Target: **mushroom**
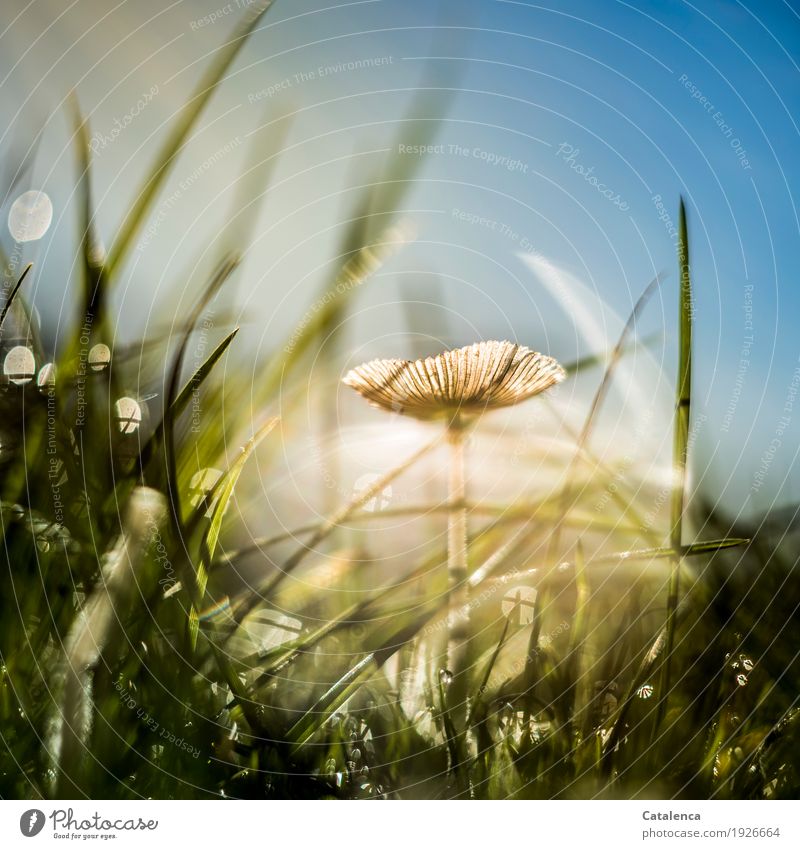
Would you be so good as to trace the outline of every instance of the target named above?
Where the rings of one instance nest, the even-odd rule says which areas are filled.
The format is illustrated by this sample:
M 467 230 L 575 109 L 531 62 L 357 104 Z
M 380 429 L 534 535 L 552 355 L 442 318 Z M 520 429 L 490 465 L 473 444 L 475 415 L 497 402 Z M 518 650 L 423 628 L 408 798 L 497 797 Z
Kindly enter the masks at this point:
M 465 661 L 469 627 L 467 589 L 467 512 L 465 496 L 465 466 L 464 437 L 466 428 L 485 412 L 514 405 L 538 394 L 563 380 L 567 374 L 555 359 L 508 341 L 485 341 L 413 362 L 399 359 L 376 359 L 355 368 L 346 375 L 343 382 L 357 391 L 375 407 L 425 420 L 441 420 L 445 423 L 450 453 L 448 548 L 449 605 L 447 662 L 453 668 L 453 681 L 459 681 L 464 711 L 466 702 Z M 457 702 L 455 689 L 452 701 Z

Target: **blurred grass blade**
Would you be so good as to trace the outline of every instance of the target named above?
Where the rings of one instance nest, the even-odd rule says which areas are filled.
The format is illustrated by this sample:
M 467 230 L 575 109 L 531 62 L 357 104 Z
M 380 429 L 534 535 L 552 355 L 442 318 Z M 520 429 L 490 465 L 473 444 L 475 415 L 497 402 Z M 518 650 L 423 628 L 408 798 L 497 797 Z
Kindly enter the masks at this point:
M 263 439 L 272 431 L 279 421 L 279 417 L 273 417 L 263 424 L 241 450 L 239 455 L 227 473 L 220 491 L 215 501 L 211 523 L 205 539 L 207 556 L 209 561 L 213 558 L 218 541 L 224 514 L 239 478 L 248 460 Z
M 670 547 L 649 548 L 618 552 L 601 556 L 595 559 L 594 563 L 616 563 L 628 560 L 637 560 L 658 559 L 680 557 L 689 557 L 712 553 L 730 548 L 749 544 L 751 540 L 747 538 L 724 538 L 722 539 L 709 540 L 680 547 L 676 550 Z
M 206 380 L 217 363 L 221 358 L 239 331 L 238 326 L 222 340 L 198 368 L 177 395 L 172 405 L 173 415 L 176 417 L 180 415 L 186 407 L 194 394 Z
M 24 281 L 32 267 L 32 263 L 29 263 L 24 270 L 4 304 L 0 313 L 0 332 L 1 332 L 6 318 Z
M 178 479 L 174 429 L 177 416 L 174 405 L 178 395 L 178 389 L 185 353 L 189 339 L 203 311 L 217 294 L 238 265 L 238 258 L 226 258 L 220 264 L 205 290 L 192 311 L 185 331 L 180 341 L 171 372 L 166 394 L 163 424 L 167 482 L 171 519 L 179 540 L 183 540 L 181 501 Z
M 656 292 L 664 278 L 664 274 L 659 274 L 649 284 L 641 294 L 627 320 L 616 344 L 611 353 L 602 379 L 593 399 L 582 429 L 578 437 L 575 451 L 565 473 L 565 484 L 560 498 L 561 508 L 560 513 L 562 517 L 567 515 L 572 505 L 570 501 L 572 490 L 571 482 L 578 463 L 589 441 L 599 411 L 610 389 L 618 365 L 626 351 L 632 333 L 636 330 L 637 320 L 652 296 Z M 559 547 L 563 523 L 563 518 L 559 518 L 556 523 L 548 545 L 548 563 L 551 568 Z
M 83 261 L 83 302 L 81 316 L 82 320 L 92 322 L 92 330 L 96 333 L 104 331 L 105 280 L 103 251 L 95 230 L 95 218 L 92 204 L 90 140 L 88 125 L 80 110 L 77 96 L 73 91 L 69 99 L 72 115 L 78 162 L 79 176 L 77 182 L 80 211 L 80 242 Z
M 388 227 L 375 242 L 362 248 L 347 260 L 327 293 L 320 297 L 299 324 L 283 348 L 275 353 L 260 382 L 260 398 L 270 400 L 278 390 L 283 380 L 297 364 L 304 353 L 309 350 L 336 313 L 342 302 L 379 270 L 389 257 L 413 237 L 413 232 L 408 225 Z
M 389 214 L 390 220 L 399 213 L 401 202 L 414 185 L 414 175 L 422 167 L 423 157 L 393 156 L 385 159 L 383 168 L 356 203 L 356 213 L 342 240 L 342 253 L 347 257 L 374 239 L 373 218 Z M 400 143 L 419 145 L 417 149 L 423 149 L 433 141 L 459 78 L 458 66 L 451 63 L 443 65 L 426 64 L 425 71 L 429 79 L 440 73 L 444 75 L 440 86 L 416 89 L 404 116 L 398 120 L 398 129 L 391 145 L 395 150 Z M 446 27 L 433 30 L 434 40 L 442 42 L 439 46 L 432 45 L 431 55 L 457 48 L 455 43 L 446 48 L 444 42 L 453 32 Z
M 267 194 L 267 189 L 291 125 L 291 116 L 287 115 L 277 121 L 267 123 L 271 130 L 265 144 L 257 133 L 250 139 L 245 166 L 239 176 L 229 215 L 221 236 L 223 254 L 244 255 L 250 246 L 259 217 L 262 202 Z M 270 106 L 264 110 L 265 114 L 274 108 Z
M 284 349 L 285 356 L 277 358 L 268 370 L 261 389 L 267 398 L 271 397 L 287 374 L 321 335 L 328 339 L 338 326 L 349 295 L 371 277 L 397 249 L 412 239 L 414 234 L 408 223 L 396 222 L 403 197 L 413 186 L 413 175 L 421 165 L 421 157 L 388 157 L 386 170 L 368 185 L 358 199 L 351 222 L 342 235 L 340 256 L 347 258 L 330 286 L 323 287 L 315 303 L 324 305 L 298 327 Z M 427 145 L 438 129 L 440 117 L 451 94 L 443 87 L 440 91 L 417 91 L 405 118 L 401 120 L 396 142 L 408 142 L 412 139 L 421 146 Z M 388 215 L 388 222 L 376 233 L 373 220 Z
M 177 395 L 170 409 L 170 415 L 174 421 L 178 418 L 206 380 L 217 363 L 221 359 L 240 329 L 236 327 L 229 335 L 224 338 L 201 364 Z M 165 415 L 148 438 L 141 450 L 139 457 L 139 464 L 142 468 L 148 464 L 163 436 L 166 417 Z
M 374 652 L 369 652 L 356 665 L 349 670 L 327 690 L 287 733 L 287 739 L 293 742 L 295 748 L 299 748 L 306 743 L 330 713 L 346 701 L 353 693 L 357 689 L 379 669 Z
M 483 703 L 483 698 L 487 688 L 490 677 L 505 642 L 510 623 L 510 616 L 507 616 L 500 638 L 488 662 L 479 686 L 475 694 L 469 716 L 466 724 L 468 728 L 472 724 L 475 717 L 480 715 L 480 711 Z
M 531 517 L 551 519 L 558 517 L 554 505 L 546 501 L 530 505 L 521 503 L 512 509 L 506 506 L 467 501 L 467 507 L 471 515 L 497 518 L 497 524 L 506 525 L 516 523 L 530 524 Z M 241 548 L 230 551 L 216 561 L 215 566 L 232 563 L 238 559 L 260 551 L 265 548 L 317 531 L 324 522 L 312 522 L 270 535 L 257 538 Z M 430 503 L 383 509 L 379 513 L 369 512 L 349 516 L 347 521 L 351 523 L 366 523 L 409 516 L 418 517 L 449 512 L 456 508 L 445 503 Z M 567 526 L 582 528 L 590 526 L 603 530 L 613 530 L 633 533 L 639 530 L 639 525 L 585 515 L 573 511 L 572 516 L 564 520 Z M 469 578 L 470 589 L 474 587 L 502 565 L 505 549 L 497 549 L 491 563 L 484 563 L 474 569 Z M 626 556 L 626 552 L 619 552 L 619 558 Z M 747 542 L 739 540 L 735 544 Z
M 606 351 L 582 357 L 562 365 L 567 375 L 571 376 L 576 375 L 589 370 L 598 366 L 607 366 L 613 354 Z M 642 339 L 639 344 L 644 347 L 648 347 L 655 341 L 661 337 L 661 333 L 653 333 Z M 636 345 L 629 339 L 620 353 L 625 354 L 635 349 Z
M 582 545 L 579 539 L 576 548 L 575 577 L 576 596 L 569 648 L 567 658 L 567 681 L 565 714 L 567 718 L 566 739 L 572 753 L 574 744 L 573 735 L 574 719 L 577 712 L 576 704 L 583 705 L 583 700 L 579 698 L 583 681 L 582 663 L 587 630 L 588 606 L 590 590 L 586 574 L 586 565 Z
M 391 482 L 434 448 L 441 441 L 438 435 L 434 440 L 425 445 L 364 489 L 358 496 L 345 504 L 327 518 L 317 529 L 307 542 L 299 546 L 283 565 L 282 569 L 270 577 L 262 586 L 239 603 L 236 610 L 238 619 L 242 619 L 278 586 L 280 582 L 294 570 L 310 552 L 353 513 L 382 492 Z
M 626 726 L 626 718 L 638 690 L 651 675 L 663 653 L 666 643 L 666 626 L 660 631 L 642 660 L 638 670 L 631 683 L 622 702 L 619 707 L 610 730 L 604 744 L 601 759 L 601 768 L 606 777 L 611 776 L 613 768 L 613 755 L 621 739 Z
M 337 680 L 294 725 L 287 734 L 287 739 L 292 742 L 295 750 L 306 744 L 321 727 L 334 710 L 342 705 L 368 680 L 405 644 L 416 636 L 419 631 L 429 620 L 435 609 L 428 607 L 413 621 L 407 625 L 402 625 L 391 634 L 379 648 L 364 655 L 360 661 Z
M 680 273 L 679 314 L 679 356 L 676 393 L 673 453 L 673 482 L 671 498 L 671 520 L 670 543 L 674 551 L 680 551 L 682 544 L 683 524 L 686 496 L 686 477 L 691 397 L 692 361 L 692 334 L 693 300 L 685 202 L 680 198 L 678 254 Z M 671 657 L 674 649 L 681 565 L 681 556 L 675 556 L 673 560 L 667 599 L 666 646 L 661 678 L 661 690 L 653 732 L 655 736 L 665 716 L 671 683 Z
M 423 578 L 432 572 L 435 564 L 441 561 L 441 554 L 425 559 L 420 566 L 399 580 L 379 589 L 361 601 L 354 603 L 320 626 L 292 643 L 282 645 L 270 656 L 257 658 L 258 663 L 269 663 L 268 667 L 259 675 L 259 682 L 276 674 L 302 655 L 306 653 L 324 638 L 339 628 L 359 621 L 369 608 L 396 591 L 407 587 L 409 583 Z M 444 607 L 443 601 L 440 607 Z
M 464 774 L 465 759 L 464 754 L 464 736 L 457 731 L 452 717 L 443 675 L 449 674 L 448 670 L 441 670 L 437 682 L 442 722 L 450 760 L 450 771 L 456 780 L 457 786 L 460 792 L 464 792 L 467 788 L 468 783 Z
M 124 260 L 134 238 L 159 190 L 188 137 L 189 133 L 212 95 L 263 15 L 270 9 L 275 0 L 257 0 L 249 8 L 233 36 L 220 50 L 216 58 L 201 79 L 194 93 L 180 110 L 172 130 L 156 155 L 154 168 L 137 195 L 132 207 L 123 220 L 121 229 L 112 247 L 105 266 L 107 276 L 111 277 Z
M 571 500 L 573 476 L 591 435 L 597 415 L 610 388 L 617 367 L 625 351 L 630 335 L 635 330 L 638 317 L 663 280 L 663 275 L 659 274 L 648 285 L 637 301 L 612 352 L 601 382 L 595 394 L 583 427 L 578 437 L 577 444 L 564 476 L 565 483 L 559 498 L 558 518 L 548 540 L 546 560 L 548 571 L 554 568 L 565 520 L 574 504 Z M 539 659 L 538 642 L 541 630 L 541 621 L 548 584 L 542 583 L 534 605 L 533 624 L 525 666 L 525 683 L 529 706 L 535 699 L 535 690 L 539 676 Z
M 211 521 L 203 541 L 201 551 L 201 560 L 197 571 L 196 586 L 196 595 L 201 605 L 204 600 L 211 563 L 215 553 L 225 513 L 239 478 L 248 460 L 259 444 L 274 428 L 279 420 L 276 416 L 263 424 L 252 438 L 242 448 L 239 455 L 224 477 L 213 502 Z M 189 626 L 191 647 L 195 647 L 199 628 L 200 610 L 193 605 L 190 612 Z
M 140 586 L 139 570 L 154 532 L 166 514 L 163 495 L 152 489 L 138 488 L 134 492 L 126 512 L 122 536 L 115 550 L 111 552 L 102 574 L 80 616 L 76 618 L 66 642 L 64 664 L 65 683 L 62 707 L 58 719 L 60 729 L 59 764 L 56 793 L 61 798 L 72 798 L 83 795 L 80 780 L 85 757 L 85 742 L 92 724 L 91 696 L 93 672 L 107 646 L 112 645 L 114 634 L 121 630 L 126 607 L 133 601 Z

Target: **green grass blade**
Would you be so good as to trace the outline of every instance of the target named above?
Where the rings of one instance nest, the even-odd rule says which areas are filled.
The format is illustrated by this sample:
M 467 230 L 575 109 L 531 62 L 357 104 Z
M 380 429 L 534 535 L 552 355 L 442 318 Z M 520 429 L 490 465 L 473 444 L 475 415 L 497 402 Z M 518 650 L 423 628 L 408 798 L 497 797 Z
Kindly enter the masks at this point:
M 441 717 L 450 760 L 450 771 L 454 777 L 460 792 L 464 792 L 467 787 L 467 781 L 464 772 L 465 756 L 464 751 L 464 735 L 458 732 L 452 717 L 447 693 L 441 672 L 437 684 L 441 710 Z
M 8 313 L 12 306 L 25 278 L 26 278 L 32 267 L 32 263 L 29 263 L 22 273 L 10 294 L 9 295 L 0 312 L 0 331 L 1 331 Z
M 605 351 L 597 354 L 591 354 L 577 359 L 562 365 L 567 375 L 572 376 L 602 365 L 607 366 L 612 355 L 609 351 Z M 654 333 L 640 340 L 640 344 L 646 347 L 661 337 L 661 333 Z M 630 340 L 625 344 L 621 353 L 625 354 L 633 349 L 633 345 Z
M 686 476 L 691 398 L 693 297 L 691 280 L 688 236 L 685 203 L 681 197 L 679 215 L 679 233 L 678 254 L 680 273 L 679 314 L 679 356 L 677 380 L 673 448 L 673 483 L 671 499 L 670 545 L 675 552 L 681 550 L 686 496 Z M 666 644 L 661 679 L 661 690 L 653 732 L 657 733 L 665 715 L 671 682 L 671 658 L 674 648 L 680 585 L 681 556 L 676 556 L 673 560 L 667 599 Z
M 221 358 L 239 331 L 238 326 L 222 340 L 199 367 L 179 392 L 172 406 L 174 416 L 179 416 L 185 409 L 195 392 L 206 380 L 217 363 Z
M 178 393 L 170 410 L 170 414 L 173 420 L 177 419 L 186 408 L 192 398 L 209 376 L 215 366 L 225 353 L 240 329 L 236 328 L 221 341 L 201 365 Z M 166 416 L 158 424 L 143 446 L 139 456 L 139 464 L 141 468 L 147 466 L 163 436 Z
M 212 520 L 205 539 L 208 562 L 213 558 L 219 538 L 224 514 L 242 472 L 248 460 L 260 443 L 275 427 L 279 421 L 279 417 L 273 417 L 264 423 L 255 434 L 242 448 L 239 455 L 225 476 L 223 484 L 215 501 Z
M 588 606 L 590 590 L 586 574 L 586 565 L 582 545 L 579 540 L 576 551 L 575 576 L 576 597 L 567 663 L 568 686 L 566 696 L 565 713 L 567 717 L 567 726 L 565 735 L 569 746 L 573 747 L 577 741 L 573 740 L 573 729 L 576 706 L 580 701 L 578 697 L 582 687 L 583 679 L 582 664 L 588 617 Z
M 394 628 L 392 633 L 377 650 L 368 652 L 316 701 L 312 707 L 303 715 L 287 734 L 287 739 L 292 742 L 295 750 L 304 745 L 316 733 L 333 711 L 343 704 L 393 656 L 404 645 L 416 636 L 421 628 L 430 620 L 432 614 L 439 608 L 428 606 L 409 624 Z
M 676 550 L 670 547 L 664 547 L 628 550 L 601 556 L 596 559 L 594 563 L 616 563 L 628 560 L 640 560 L 698 556 L 698 555 L 714 553 L 721 550 L 749 544 L 751 539 L 745 538 L 725 538 L 721 539 L 709 540 L 680 547 Z
M 285 117 L 275 125 L 275 121 L 270 124 L 271 131 L 266 142 L 260 137 L 264 134 L 259 133 L 251 137 L 247 153 L 247 161 L 237 180 L 235 193 L 232 200 L 227 222 L 220 236 L 223 252 L 229 254 L 244 255 L 251 245 L 253 234 L 259 219 L 262 204 L 268 193 L 267 189 L 280 158 L 280 154 L 291 126 L 291 117 Z M 272 112 L 273 108 L 271 105 L 265 110 L 265 114 Z
M 268 667 L 259 676 L 260 683 L 282 670 L 301 655 L 306 653 L 324 638 L 339 628 L 360 620 L 370 607 L 392 595 L 395 591 L 406 589 L 411 583 L 422 579 L 434 572 L 435 568 L 443 559 L 441 551 L 430 557 L 426 557 L 420 565 L 397 581 L 380 588 L 363 600 L 353 604 L 299 639 L 279 647 L 266 657 L 252 658 L 252 662 L 269 663 Z M 445 608 L 445 602 L 441 599 L 440 608 Z
M 287 739 L 293 743 L 296 750 L 304 745 L 321 725 L 327 716 L 343 703 L 367 680 L 379 669 L 375 652 L 369 652 L 355 666 L 350 669 L 326 691 L 287 733 Z
M 536 520 L 558 518 L 556 506 L 547 500 L 530 504 L 522 502 L 512 508 L 502 504 L 475 503 L 468 500 L 466 504 L 471 516 L 497 517 L 499 524 L 529 523 L 532 515 Z M 214 566 L 227 564 L 276 544 L 318 531 L 324 523 L 319 521 L 305 524 L 271 535 L 257 538 L 247 545 L 227 553 L 217 561 Z M 455 508 L 445 503 L 427 503 L 393 508 L 387 508 L 377 513 L 362 513 L 349 516 L 346 521 L 352 524 L 371 523 L 377 520 L 394 519 L 400 517 L 419 517 L 451 512 Z M 574 511 L 565 521 L 566 526 L 585 529 L 590 526 L 596 529 L 624 531 L 634 533 L 641 527 L 634 523 L 626 523 L 613 519 L 595 518 L 594 514 L 585 514 Z M 476 568 L 470 576 L 470 587 L 474 587 L 486 575 L 486 570 L 480 566 L 480 573 Z
M 625 729 L 627 715 L 632 705 L 638 689 L 649 678 L 663 654 L 667 639 L 666 632 L 666 626 L 660 631 L 642 660 L 638 669 L 614 718 L 610 731 L 603 747 L 601 762 L 601 769 L 607 778 L 611 776 L 613 768 L 613 756 Z
M 197 570 L 196 585 L 196 596 L 201 606 L 205 595 L 210 567 L 218 542 L 225 513 L 237 483 L 248 460 L 259 444 L 275 427 L 279 419 L 275 416 L 263 424 L 256 433 L 242 448 L 239 455 L 226 474 L 214 500 L 210 524 L 203 540 L 201 561 Z M 199 627 L 200 610 L 194 604 L 189 612 L 190 645 L 195 648 Z
M 510 616 L 506 618 L 501 636 L 488 662 L 479 686 L 475 694 L 469 716 L 466 725 L 468 728 L 472 723 L 474 719 L 478 715 L 483 702 L 483 698 L 485 693 L 493 670 L 505 642 L 510 623 Z
M 174 429 L 176 420 L 175 403 L 178 393 L 178 385 L 188 341 L 200 316 L 208 304 L 216 295 L 238 265 L 238 258 L 226 258 L 220 265 L 191 313 L 186 329 L 180 341 L 171 373 L 166 394 L 163 425 L 167 480 L 171 519 L 178 538 L 183 539 L 181 496 L 178 484 Z
M 92 180 L 89 127 L 81 112 L 77 97 L 73 92 L 70 98 L 70 102 L 76 146 L 78 170 L 78 186 L 80 213 L 80 242 L 83 259 L 83 305 L 82 318 L 92 321 L 92 328 L 95 333 L 102 332 L 105 301 L 105 275 L 103 267 L 104 256 L 95 228 L 91 186 Z

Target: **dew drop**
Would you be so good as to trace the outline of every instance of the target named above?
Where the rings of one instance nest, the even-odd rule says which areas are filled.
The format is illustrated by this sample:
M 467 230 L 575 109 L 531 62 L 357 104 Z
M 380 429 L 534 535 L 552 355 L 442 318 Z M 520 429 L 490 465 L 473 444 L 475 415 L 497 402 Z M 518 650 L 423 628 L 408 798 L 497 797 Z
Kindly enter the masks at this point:
M 17 242 L 26 242 L 38 240 L 43 237 L 51 225 L 53 214 L 53 206 L 49 197 L 44 191 L 32 190 L 24 193 L 16 199 L 9 210 L 8 221 L 8 229 L 13 239 Z
M 195 473 L 190 481 L 189 490 L 191 504 L 195 507 L 201 503 L 216 486 L 223 474 L 220 470 L 212 468 L 204 468 Z
M 440 669 L 439 672 L 440 681 L 444 686 L 448 686 L 452 681 L 453 677 L 453 673 L 448 669 Z
M 24 385 L 30 382 L 33 378 L 36 372 L 35 359 L 32 351 L 27 346 L 14 346 L 7 354 L 4 361 L 4 373 L 10 382 L 16 385 Z
M 501 610 L 504 616 L 511 620 L 512 625 L 524 626 L 530 624 L 534 617 L 534 607 L 537 595 L 537 589 L 527 586 L 521 586 L 511 589 L 506 593 L 501 603 Z
M 363 509 L 368 512 L 375 512 L 384 510 L 390 505 L 393 494 L 392 485 L 388 485 L 363 504 Z M 368 473 L 361 476 L 355 481 L 353 493 L 354 498 L 358 498 L 373 486 L 381 477 L 376 474 Z
M 115 410 L 118 422 L 120 432 L 127 435 L 135 433 L 141 423 L 142 417 L 141 407 L 135 399 L 126 396 L 119 399 L 115 405 Z
M 51 386 L 55 385 L 56 379 L 56 367 L 54 363 L 50 362 L 45 364 L 40 370 L 37 377 L 37 386 L 41 389 L 46 389 Z
M 736 675 L 736 681 L 739 687 L 745 687 L 748 681 L 747 676 L 743 674 Z
M 103 370 L 109 365 L 111 358 L 111 352 L 109 347 L 102 343 L 98 343 L 90 349 L 88 357 L 88 362 L 92 371 L 99 372 Z

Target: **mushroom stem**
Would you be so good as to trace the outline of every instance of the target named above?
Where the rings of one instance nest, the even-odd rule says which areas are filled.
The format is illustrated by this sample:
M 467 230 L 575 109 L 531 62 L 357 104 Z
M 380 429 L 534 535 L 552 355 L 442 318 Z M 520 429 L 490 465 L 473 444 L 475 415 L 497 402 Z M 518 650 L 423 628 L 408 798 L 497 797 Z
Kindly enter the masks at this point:
M 465 426 L 458 417 L 448 424 L 447 435 L 450 457 L 448 503 L 450 508 L 448 523 L 448 631 L 447 664 L 453 676 L 450 692 L 449 704 L 454 717 L 462 718 L 466 716 L 468 692 L 467 681 L 467 648 L 469 636 L 469 589 L 467 565 L 467 519 L 465 473 Z

